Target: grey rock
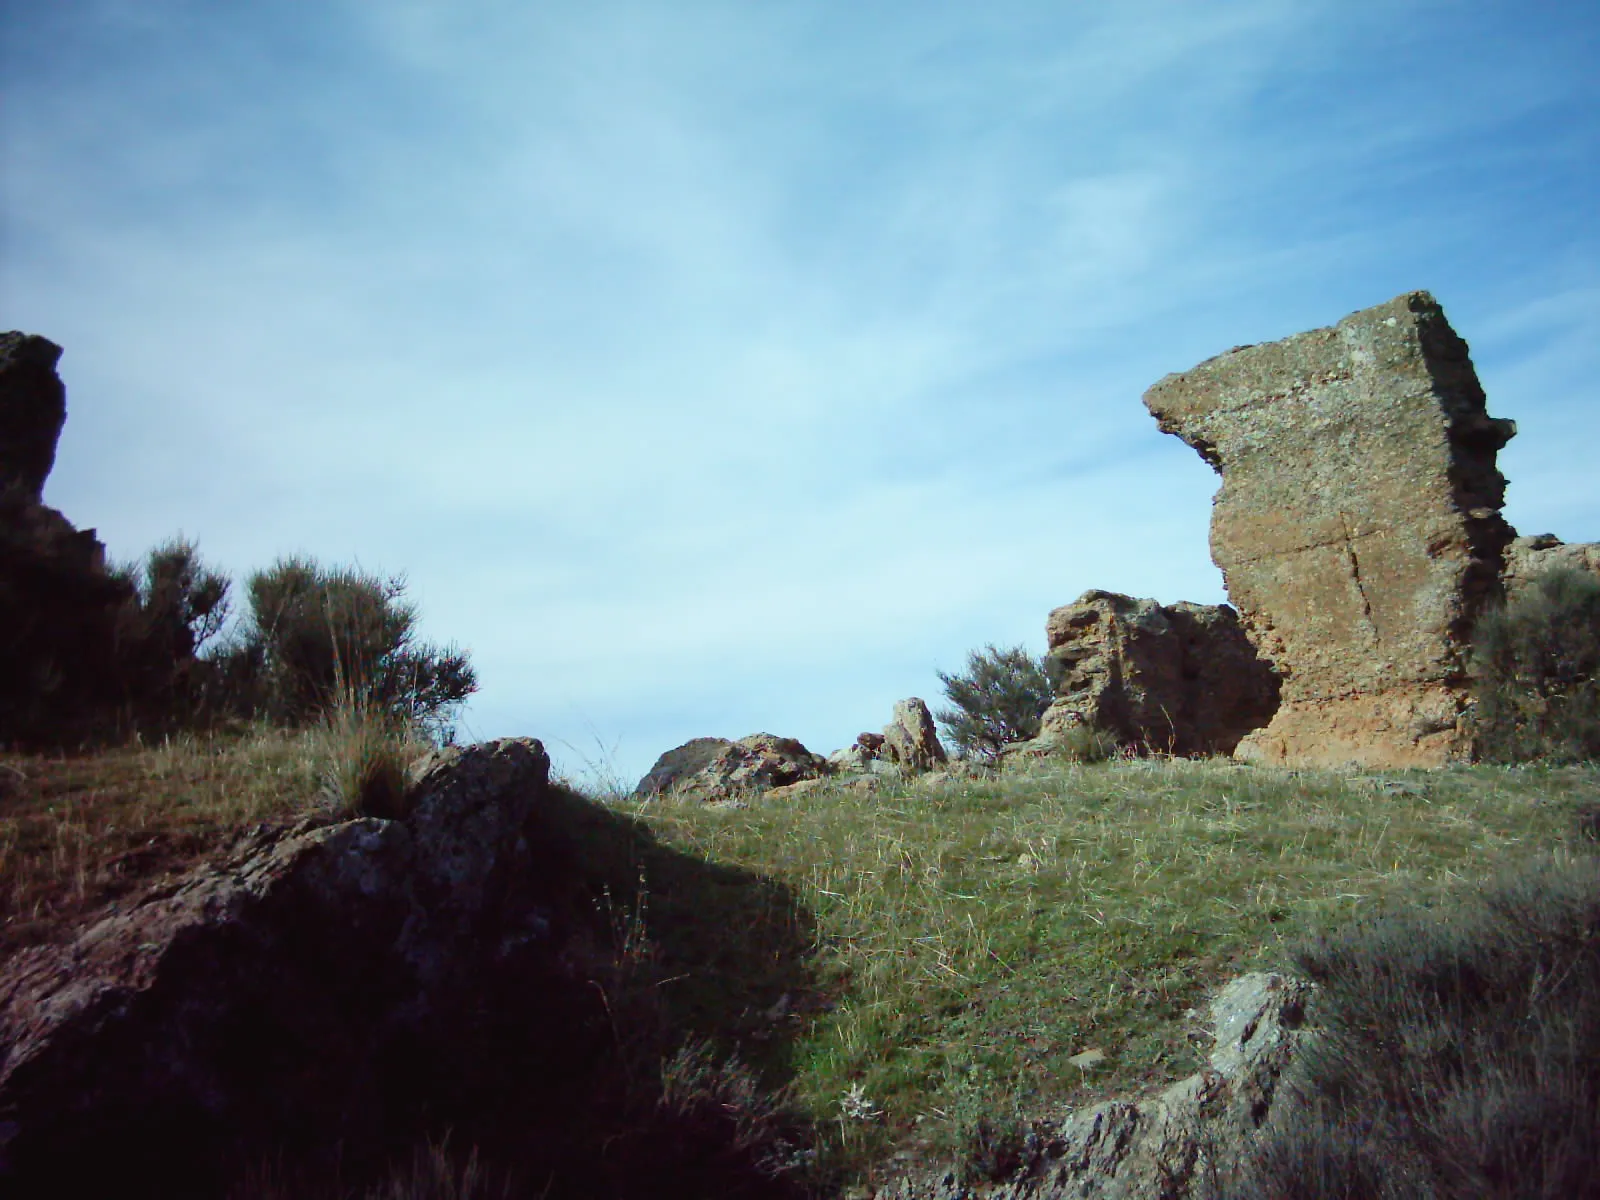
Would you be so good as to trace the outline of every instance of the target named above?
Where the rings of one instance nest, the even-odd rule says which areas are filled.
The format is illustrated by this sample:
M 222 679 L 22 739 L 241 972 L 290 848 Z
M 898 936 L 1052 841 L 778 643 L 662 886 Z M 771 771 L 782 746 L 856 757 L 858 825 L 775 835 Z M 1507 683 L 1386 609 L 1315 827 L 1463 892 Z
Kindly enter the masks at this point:
M 1310 984 L 1276 975 L 1255 973 L 1226 984 L 1209 1008 L 1216 1041 L 1206 1069 L 1147 1099 L 1110 1101 L 1037 1123 L 1027 1137 L 1021 1159 L 1001 1180 L 965 1180 L 957 1169 L 896 1179 L 876 1193 L 880 1200 L 1208 1200 L 1224 1194 L 1225 1181 L 1248 1154 L 1279 1098 L 1279 1081 L 1305 1035 L 1302 1029 Z
M 140 1194 L 221 1195 L 221 1181 L 242 1165 L 276 1153 L 340 1153 L 352 1160 L 385 1148 L 396 1129 L 437 1098 L 432 1090 L 489 1062 L 473 1041 L 489 1034 L 482 1003 L 515 977 L 535 996 L 560 995 L 561 968 L 551 906 L 529 888 L 552 887 L 552 871 L 540 865 L 550 837 L 532 838 L 547 804 L 549 759 L 537 740 L 507 739 L 461 750 L 422 777 L 406 820 L 357 819 L 323 827 L 260 828 L 175 883 L 113 910 L 64 945 L 25 949 L 0 967 L 0 1111 L 11 1124 L 0 1158 L 0 1191 L 17 1195 L 101 1195 L 110 1179 L 138 1181 Z M 516 1020 L 537 1022 L 539 1014 L 523 1002 Z
M 1529 580 L 1554 569 L 1572 569 L 1600 576 L 1600 543 L 1565 543 L 1551 534 L 1516 537 L 1506 549 L 1503 582 L 1507 598 L 1517 594 Z
M 912 697 L 895 703 L 892 722 L 884 728 L 880 757 L 913 772 L 930 770 L 948 761 L 948 755 L 939 740 L 934 720 L 925 703 L 920 698 Z

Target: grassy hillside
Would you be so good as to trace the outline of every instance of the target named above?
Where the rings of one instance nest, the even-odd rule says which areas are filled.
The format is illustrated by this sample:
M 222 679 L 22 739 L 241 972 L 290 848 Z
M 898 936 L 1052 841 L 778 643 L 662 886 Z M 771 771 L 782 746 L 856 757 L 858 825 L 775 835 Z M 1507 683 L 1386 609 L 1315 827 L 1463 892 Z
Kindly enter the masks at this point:
M 890 783 L 871 793 L 834 783 L 796 797 L 726 806 L 601 794 L 574 810 L 574 841 L 589 858 L 586 901 L 613 933 L 614 962 L 597 973 L 624 1080 L 653 1106 L 743 1108 L 740 1137 L 773 1139 L 774 1155 L 833 1195 L 911 1159 L 982 1158 L 1029 1116 L 1157 1086 L 1195 1071 L 1205 1046 L 1192 1011 L 1218 983 L 1246 968 L 1287 966 L 1288 947 L 1304 935 L 1397 906 L 1432 903 L 1538 855 L 1583 853 L 1600 812 L 1600 767 L 1476 767 L 1429 773 L 1354 774 L 1152 759 L 1091 765 L 1042 764 L 1025 774 Z M 0 952 L 62 936 L 95 907 L 160 880 L 258 821 L 338 816 L 350 745 L 325 731 L 178 742 L 81 758 L 0 756 Z
M 904 784 L 870 795 L 841 786 L 740 808 L 614 798 L 611 803 L 645 822 L 662 843 L 782 882 L 811 929 L 807 990 L 782 996 L 764 1012 L 726 1012 L 723 1027 L 744 1058 L 789 1081 L 795 1102 L 818 1128 L 826 1171 L 861 1180 L 897 1157 L 983 1157 L 998 1137 L 1031 1114 L 1151 1087 L 1197 1070 L 1205 1044 L 1191 1011 L 1216 984 L 1246 968 L 1287 966 L 1289 946 L 1305 935 L 1396 906 L 1432 903 L 1542 852 L 1574 853 L 1582 843 L 1583 814 L 1600 809 L 1600 769 L 1473 767 L 1434 773 L 1364 774 L 1278 770 L 1223 762 L 1138 760 L 1104 765 L 1040 767 L 1028 775 Z M 711 938 L 759 938 L 746 913 L 691 911 L 655 896 L 641 927 L 693 921 Z M 665 1002 L 687 1013 L 694 1005 L 691 966 L 662 962 Z

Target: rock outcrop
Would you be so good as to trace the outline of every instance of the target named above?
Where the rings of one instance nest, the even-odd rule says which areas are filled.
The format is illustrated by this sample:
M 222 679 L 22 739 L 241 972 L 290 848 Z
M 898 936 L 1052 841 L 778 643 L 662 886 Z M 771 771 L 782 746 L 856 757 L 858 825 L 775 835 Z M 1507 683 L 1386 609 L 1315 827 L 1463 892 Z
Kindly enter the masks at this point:
M 41 503 L 42 490 L 55 459 L 56 444 L 65 419 L 65 390 L 54 368 L 62 349 L 41 337 L 12 332 L 0 335 L 0 743 L 66 743 L 94 724 L 95 714 L 120 700 L 115 662 L 118 614 L 133 596 L 132 585 L 108 573 L 105 549 L 92 530 L 78 531 L 61 513 Z
M 1105 735 L 1120 746 L 1183 755 L 1231 753 L 1244 735 L 1267 724 L 1279 705 L 1279 679 L 1259 657 L 1230 607 L 1180 603 L 1168 606 L 1108 591 L 1090 590 L 1073 604 L 1053 610 L 1047 622 L 1048 653 L 1061 667 L 1055 698 L 1041 721 L 1041 735 L 1032 745 L 1045 750 L 1082 726 Z
M 16 487 L 31 503 L 41 503 L 43 487 L 54 463 L 57 443 L 66 418 L 66 390 L 55 370 L 63 348 L 42 337 L 14 331 L 0 334 L 0 491 Z
M 818 777 L 829 772 L 828 762 L 795 740 L 760 732 L 735 741 L 717 738 L 698 738 L 663 754 L 636 787 L 634 794 L 641 797 L 668 794 L 681 798 L 721 802 Z
M 912 697 L 895 703 L 892 720 L 880 733 L 862 732 L 852 745 L 829 754 L 827 761 L 832 770 L 846 774 L 890 775 L 919 774 L 944 766 L 949 762 L 948 755 L 938 737 L 934 719 L 925 702 L 919 698 Z
M 1248 635 L 1283 678 L 1282 702 L 1269 725 L 1238 743 L 1240 757 L 1309 765 L 1354 762 L 1374 766 L 1433 766 L 1471 756 L 1466 657 L 1471 629 L 1480 608 L 1499 593 L 1503 552 L 1513 533 L 1500 514 L 1504 488 L 1495 455 L 1514 433 L 1512 422 L 1490 418 L 1466 346 L 1428 293 L 1413 292 L 1324 328 L 1266 345 L 1241 347 L 1157 383 L 1144 398 L 1163 431 L 1179 435 L 1223 476 L 1211 520 L 1211 550 Z
M 1505 551 L 1504 588 L 1508 597 L 1515 594 L 1527 581 L 1551 570 L 1572 569 L 1600 576 L 1600 543 L 1565 543 L 1551 534 L 1516 537 Z
M 241 1165 L 283 1152 L 292 1161 L 338 1152 L 353 1164 L 385 1148 L 431 1105 L 447 1104 L 466 1072 L 494 1060 L 473 1043 L 502 1032 L 484 1012 L 508 985 L 550 1003 L 544 1014 L 519 1003 L 518 1022 L 535 1022 L 560 1010 L 556 957 L 559 911 L 536 893 L 551 886 L 548 839 L 537 837 L 550 762 L 539 742 L 514 738 L 449 753 L 417 784 L 415 807 L 405 820 L 358 819 L 318 828 L 264 829 L 242 840 L 233 853 L 87 928 L 71 944 L 24 950 L 0 968 L 0 1190 L 9 1195 L 217 1195 Z M 546 1028 L 555 1060 L 578 1028 Z M 510 1061 L 518 1057 L 510 1039 L 498 1050 Z
M 884 728 L 880 756 L 912 773 L 931 770 L 948 762 L 948 756 L 938 737 L 933 717 L 924 701 L 914 697 L 896 702 L 892 721 Z
M 1210 1006 L 1215 1042 L 1207 1068 L 1148 1100 L 1115 1100 L 1035 1125 L 1018 1145 L 986 1165 L 990 1179 L 972 1177 L 983 1172 L 953 1170 L 937 1175 L 897 1180 L 877 1193 L 878 1200 L 1201 1200 L 1228 1193 L 1217 1188 L 1247 1155 L 1279 1098 L 1279 1082 L 1301 1039 L 1309 984 L 1279 976 L 1257 973 L 1239 978 L 1223 988 Z

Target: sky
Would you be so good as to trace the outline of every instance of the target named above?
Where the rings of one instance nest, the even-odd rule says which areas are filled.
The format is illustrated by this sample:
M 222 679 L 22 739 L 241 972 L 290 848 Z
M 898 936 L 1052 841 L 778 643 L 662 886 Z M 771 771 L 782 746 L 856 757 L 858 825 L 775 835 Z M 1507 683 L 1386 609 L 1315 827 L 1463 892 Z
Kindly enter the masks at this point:
M 1206 541 L 1215 474 L 1142 408 L 1145 388 L 1228 348 L 1313 329 L 1412 289 L 1432 290 L 1471 349 L 1494 415 L 1516 420 L 1520 434 L 1500 455 L 1512 524 L 1574 541 L 1600 539 L 1600 495 L 1593 483 L 1600 401 L 1600 8 L 1587 0 L 1274 0 L 942 3 L 937 0 L 585 0 L 255 0 L 0 0 L 0 324 L 59 342 L 70 413 L 44 498 L 126 560 L 181 532 L 236 581 L 289 553 L 407 578 L 425 639 L 467 650 L 481 682 L 461 721 L 462 737 L 538 736 L 570 778 L 632 782 L 665 750 L 696 736 L 776 732 L 825 754 L 886 723 L 897 698 L 943 699 L 939 678 L 988 642 L 1043 651 L 1046 614 L 1092 587 L 1202 603 L 1225 599 Z

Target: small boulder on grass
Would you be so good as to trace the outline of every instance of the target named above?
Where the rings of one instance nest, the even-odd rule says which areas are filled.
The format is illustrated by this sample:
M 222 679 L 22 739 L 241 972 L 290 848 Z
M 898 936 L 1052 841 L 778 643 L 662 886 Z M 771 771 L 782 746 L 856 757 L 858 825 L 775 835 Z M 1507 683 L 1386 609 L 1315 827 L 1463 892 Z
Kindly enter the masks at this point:
M 637 798 L 668 794 L 681 798 L 720 801 L 754 792 L 762 792 L 830 774 L 828 762 L 795 740 L 760 732 L 735 741 L 716 738 L 697 738 L 662 755 L 634 791 Z

